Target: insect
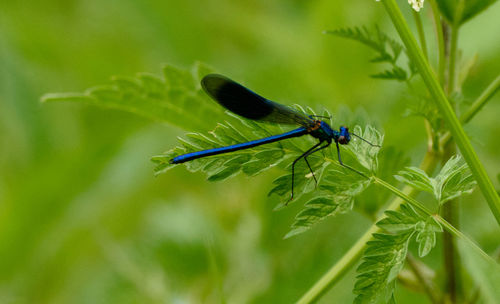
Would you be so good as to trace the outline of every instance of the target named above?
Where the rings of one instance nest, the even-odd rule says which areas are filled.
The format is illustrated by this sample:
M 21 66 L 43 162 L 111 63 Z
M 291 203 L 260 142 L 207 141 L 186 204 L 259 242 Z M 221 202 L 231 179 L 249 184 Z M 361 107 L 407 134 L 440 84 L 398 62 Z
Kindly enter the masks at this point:
M 338 131 L 331 128 L 326 122 L 315 119 L 322 116 L 306 115 L 287 106 L 274 102 L 263 97 L 224 76 L 216 74 L 208 74 L 200 81 L 205 92 L 213 99 L 225 108 L 234 113 L 245 118 L 265 122 L 300 125 L 300 127 L 285 133 L 247 142 L 180 155 L 170 160 L 170 164 L 178 164 L 204 157 L 246 149 L 290 138 L 303 136 L 308 134 L 318 139 L 319 142 L 306 151 L 292 162 L 292 172 L 291 201 L 294 194 L 294 174 L 296 163 L 303 157 L 317 185 L 317 180 L 307 158 L 312 154 L 328 147 L 335 141 L 337 150 L 338 160 L 341 165 L 362 175 L 362 173 L 342 163 L 339 145 L 348 145 L 352 135 L 359 138 L 372 146 L 381 147 L 371 143 L 357 135 L 349 132 L 348 127 L 340 126 Z

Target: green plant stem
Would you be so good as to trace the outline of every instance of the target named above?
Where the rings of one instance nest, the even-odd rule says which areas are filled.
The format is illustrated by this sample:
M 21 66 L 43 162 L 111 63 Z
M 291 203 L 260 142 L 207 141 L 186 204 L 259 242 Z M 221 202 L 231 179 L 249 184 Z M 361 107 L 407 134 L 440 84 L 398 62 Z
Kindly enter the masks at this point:
M 460 263 L 458 253 L 456 250 L 456 245 L 452 234 L 447 231 L 443 231 L 443 256 L 446 279 L 445 285 L 447 294 L 451 303 L 457 303 L 457 297 L 460 292 L 460 278 L 458 266 Z M 456 227 L 456 202 L 453 200 L 448 202 L 441 208 L 442 217 Z
M 420 13 L 414 10 L 412 10 L 416 25 L 418 33 L 422 51 L 426 59 L 428 60 L 428 56 L 427 47 L 423 25 L 420 15 Z
M 454 25 L 451 28 L 450 51 L 449 62 L 449 66 L 447 88 L 447 95 L 450 96 L 456 89 L 456 79 L 457 69 L 458 37 L 459 27 Z
M 433 16 L 436 32 L 437 43 L 438 49 L 438 78 L 441 85 L 445 84 L 444 83 L 444 79 L 446 64 L 445 55 L 445 51 L 444 38 L 440 15 L 439 10 L 437 6 L 436 0 L 429 0 L 432 10 Z
M 490 261 L 494 262 L 494 260 L 471 240 L 460 231 L 453 226 L 439 215 L 433 213 L 423 205 L 419 202 L 413 198 L 407 195 L 400 190 L 385 181 L 380 179 L 376 177 L 373 177 L 374 183 L 390 191 L 394 194 L 410 204 L 415 208 L 419 210 L 426 215 L 431 216 L 445 228 L 448 231 L 454 236 L 459 239 L 463 240 L 485 258 Z
M 301 298 L 297 302 L 297 304 L 314 303 L 326 293 L 336 282 L 340 280 L 343 276 L 359 259 L 362 255 L 368 241 L 371 240 L 373 234 L 382 231 L 379 227 L 373 224 L 356 242 L 343 256 L 340 260 L 333 265 Z M 387 210 L 397 210 L 403 202 L 403 200 L 399 198 L 395 198 L 388 207 Z M 405 187 L 404 190 L 408 195 L 414 195 L 418 191 L 414 191 L 411 187 Z M 386 216 L 382 216 L 375 221 L 377 222 Z
M 418 262 L 413 256 L 409 251 L 406 259 L 412 271 L 422 286 L 425 292 L 433 304 L 438 304 L 439 302 L 438 298 L 435 293 L 436 293 L 435 289 L 424 275 L 424 271 L 420 268 L 422 268 L 418 263 Z
M 500 198 L 497 193 L 482 164 L 480 162 L 470 142 L 438 82 L 429 65 L 425 59 L 402 14 L 395 0 L 382 0 L 383 3 L 394 25 L 407 49 L 409 57 L 415 64 L 419 71 L 421 76 L 429 91 L 433 100 L 435 101 L 457 144 L 464 158 L 468 164 L 495 218 L 500 226 Z
M 472 117 L 478 113 L 486 103 L 488 101 L 493 97 L 500 87 L 500 73 L 481 94 L 465 112 L 460 116 L 460 120 L 462 123 L 466 123 L 470 121 Z
M 445 280 L 446 292 L 448 298 L 447 300 L 452 303 L 457 303 L 457 298 L 461 297 L 462 293 L 462 288 L 459 264 L 460 266 L 460 257 L 456 247 L 456 242 L 452 234 L 446 230 L 443 233 L 443 262 L 445 270 L 446 282 Z M 457 199 L 453 199 L 445 203 L 441 208 L 441 216 L 453 226 L 459 228 L 459 220 Z M 456 154 L 456 149 L 455 145 L 448 145 L 444 150 L 442 164 L 443 166 L 449 158 Z
M 462 124 L 468 123 L 482 108 L 494 95 L 500 88 L 500 73 L 492 82 L 480 95 L 466 111 L 461 115 L 459 119 Z M 441 137 L 440 142 L 440 146 L 443 147 L 447 145 L 451 138 L 451 133 L 448 131 Z
M 344 255 L 340 260 L 336 263 L 297 301 L 298 304 L 309 303 L 314 303 L 326 293 L 336 282 L 340 280 L 347 271 L 358 261 L 362 254 L 368 241 L 372 238 L 372 234 L 380 231 L 379 227 L 373 224 L 356 242 Z M 395 200 L 390 207 L 400 206 L 402 200 Z
M 330 268 L 330 270 L 307 291 L 297 303 L 312 303 L 316 301 L 330 289 L 357 261 L 361 256 L 367 241 L 371 239 L 372 233 L 380 231 L 374 223 L 341 259 Z M 500 88 L 500 74 L 464 114 L 461 116 L 460 121 L 464 123 L 468 122 L 484 105 L 494 94 Z M 438 34 L 439 58 L 439 73 L 444 79 L 445 59 L 445 50 L 444 45 L 443 32 L 439 22 L 439 15 L 435 0 L 430 0 L 435 17 L 437 16 L 436 29 Z M 433 171 L 440 156 L 429 150 L 420 166 L 420 168 L 428 173 Z M 397 210 L 402 202 L 401 198 L 395 198 L 386 210 Z M 441 137 L 440 143 L 448 143 L 451 138 L 451 132 L 446 136 Z M 411 196 L 416 192 L 411 191 L 409 187 L 404 187 L 403 192 Z
M 465 235 L 460 231 L 453 226 L 448 222 L 441 217 L 441 216 L 435 214 L 433 215 L 432 215 L 436 221 L 440 223 L 445 229 L 449 231 L 457 238 L 465 241 L 473 248 L 479 253 L 487 260 L 491 262 L 496 263 L 496 261 L 492 258 L 479 247 Z
M 390 191 L 394 194 L 410 204 L 415 208 L 419 210 L 423 213 L 430 216 L 433 214 L 429 209 L 419 202 L 413 198 L 407 195 L 400 190 L 394 186 L 383 180 L 377 177 L 373 177 L 373 182 L 378 185 Z
M 372 234 L 380 231 L 379 227 L 373 224 L 356 242 L 343 256 L 340 260 L 333 265 L 301 298 L 296 302 L 300 304 L 311 303 L 316 302 L 323 295 L 357 262 L 362 255 L 368 241 L 372 238 Z M 437 154 L 431 152 L 427 152 L 420 166 L 420 168 L 428 173 L 434 171 L 439 159 Z M 400 205 L 405 201 L 396 196 L 386 210 L 398 210 Z M 405 187 L 403 191 L 406 195 L 411 196 L 415 195 L 418 191 L 409 187 Z M 386 216 L 384 214 L 375 221 L 377 222 Z

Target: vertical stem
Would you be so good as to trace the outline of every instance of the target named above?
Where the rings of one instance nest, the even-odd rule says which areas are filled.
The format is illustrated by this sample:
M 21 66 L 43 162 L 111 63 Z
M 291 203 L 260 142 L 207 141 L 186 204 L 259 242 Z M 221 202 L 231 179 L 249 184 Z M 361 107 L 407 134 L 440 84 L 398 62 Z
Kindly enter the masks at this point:
M 426 59 L 428 60 L 428 56 L 427 47 L 423 25 L 420 15 L 420 13 L 414 10 L 412 10 L 413 14 L 415 20 L 418 33 L 422 51 Z
M 436 104 L 440 112 L 470 169 L 479 186 L 483 195 L 487 201 L 490 209 L 498 224 L 500 225 L 500 198 L 482 163 L 480 161 L 461 125 L 447 99 L 436 77 L 425 59 L 402 14 L 395 0 L 383 0 L 382 2 L 396 29 L 407 50 L 410 60 L 413 60 L 433 100 Z
M 456 89 L 456 79 L 457 67 L 456 69 L 457 61 L 457 56 L 458 48 L 457 50 L 458 41 L 458 37 L 459 27 L 454 25 L 451 28 L 450 52 L 449 65 L 448 81 L 447 90 L 447 95 L 450 96 Z
M 459 266 L 460 262 L 459 254 L 456 247 L 456 241 L 453 235 L 446 230 L 443 236 L 443 255 L 446 274 L 446 290 L 450 303 L 456 303 L 462 296 L 462 286 Z M 459 71 L 457 59 L 458 55 L 458 37 L 460 25 L 459 21 L 461 17 L 464 5 L 464 1 L 460 0 L 455 10 L 454 21 L 451 27 L 451 33 L 448 71 L 447 96 L 449 102 L 451 95 L 459 89 L 456 83 L 457 75 Z M 459 228 L 459 213 L 457 198 L 448 202 L 444 205 L 442 210 L 443 214 L 443 218 L 455 227 Z M 443 162 L 456 153 L 456 144 L 444 146 L 444 157 Z M 457 107 L 453 105 L 455 114 L 457 114 Z
M 421 270 L 417 260 L 416 260 L 410 252 L 408 252 L 407 259 L 408 264 L 422 286 L 430 301 L 434 304 L 438 304 L 439 302 L 437 295 L 435 293 L 437 292 L 433 289 L 435 289 L 432 285 L 427 279 L 424 275 L 422 270 Z
M 432 10 L 436 34 L 438 49 L 438 78 L 441 85 L 445 84 L 444 83 L 444 79 L 446 63 L 445 58 L 445 50 L 444 37 L 440 14 L 437 5 L 436 0 L 429 0 Z
M 456 245 L 455 237 L 449 231 L 445 230 L 443 233 L 443 259 L 446 279 L 445 280 L 445 288 L 446 294 L 450 303 L 458 303 L 458 301 L 462 296 L 462 289 L 461 274 L 459 266 L 460 264 L 460 257 Z M 441 209 L 441 214 L 443 218 L 459 230 L 459 212 L 457 199 L 453 199 L 444 204 Z M 452 155 L 456 154 L 456 146 L 451 144 L 444 147 L 444 152 L 443 165 Z
M 449 298 L 450 303 L 457 303 L 457 296 L 460 292 L 458 290 L 460 285 L 459 281 L 458 264 L 458 253 L 456 250 L 456 245 L 452 234 L 445 230 L 443 233 L 443 255 L 446 280 L 446 292 Z M 452 201 L 448 201 L 441 209 L 442 217 L 451 224 L 456 227 L 457 216 L 456 213 L 456 202 Z

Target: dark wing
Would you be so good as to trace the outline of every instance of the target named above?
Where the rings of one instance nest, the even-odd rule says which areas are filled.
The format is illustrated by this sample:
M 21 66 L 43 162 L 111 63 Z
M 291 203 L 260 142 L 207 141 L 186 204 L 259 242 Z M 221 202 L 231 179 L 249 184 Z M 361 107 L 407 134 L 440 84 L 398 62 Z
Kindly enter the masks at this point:
M 224 76 L 216 74 L 208 74 L 201 80 L 201 84 L 206 93 L 213 99 L 230 111 L 243 117 L 254 120 L 277 123 L 288 124 L 297 124 L 307 127 L 313 125 L 313 120 L 306 115 L 295 110 L 289 107 L 269 100 L 255 93 L 243 86 L 235 82 Z

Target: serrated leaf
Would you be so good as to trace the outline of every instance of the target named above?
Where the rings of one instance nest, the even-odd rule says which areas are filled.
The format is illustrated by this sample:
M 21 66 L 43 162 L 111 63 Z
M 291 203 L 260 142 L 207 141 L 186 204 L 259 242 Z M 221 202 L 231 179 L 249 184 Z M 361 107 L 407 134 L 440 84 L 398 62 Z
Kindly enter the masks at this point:
M 347 147 L 347 149 L 353 152 L 358 161 L 364 168 L 368 169 L 371 173 L 377 172 L 378 168 L 378 154 L 381 148 L 372 146 L 361 140 L 355 137 L 354 136 L 350 143 Z M 360 126 L 355 126 L 351 132 L 363 138 L 369 142 L 375 145 L 381 146 L 383 142 L 384 137 L 379 131 L 372 127 L 368 125 L 363 132 Z
M 467 165 L 460 156 L 454 156 L 449 159 L 435 178 L 428 177 L 426 173 L 419 169 L 413 167 L 399 172 L 399 176 L 394 176 L 400 181 L 417 189 L 425 191 L 433 194 L 440 205 L 445 203 L 450 200 L 463 195 L 472 193 L 476 183 Z
M 380 73 L 371 75 L 372 78 L 385 79 L 389 79 L 401 81 L 406 81 L 408 77 L 407 78 L 407 74 L 405 70 L 397 66 L 396 66 L 389 70 L 386 70 Z
M 305 208 L 297 215 L 290 231 L 286 234 L 284 238 L 288 238 L 303 232 L 311 228 L 311 226 L 328 216 L 332 215 L 339 209 L 339 205 L 350 204 L 353 198 L 349 197 L 343 197 L 321 196 L 313 199 L 305 203 Z
M 460 196 L 464 194 L 471 194 L 476 184 L 476 183 L 467 165 L 460 156 L 457 155 L 449 159 L 447 163 L 443 167 L 441 171 L 435 179 L 436 183 L 435 195 L 439 203 L 442 204 L 452 199 Z
M 424 171 L 419 168 L 415 167 L 408 167 L 404 170 L 397 173 L 400 174 L 394 177 L 399 181 L 411 186 L 417 189 L 431 193 L 434 193 L 434 187 L 433 182 Z
M 383 56 L 381 57 L 387 57 L 392 59 L 392 56 L 386 52 L 386 47 L 385 43 L 386 41 L 386 37 L 380 34 L 380 32 L 377 27 L 376 33 L 373 33 L 363 26 L 364 27 L 344 28 L 327 31 L 324 33 L 335 35 L 341 37 L 350 39 L 355 40 L 375 50 Z
M 117 76 L 113 77 L 110 84 L 97 86 L 88 89 L 83 93 L 57 93 L 45 94 L 42 98 L 42 102 L 76 102 L 126 111 L 155 120 L 172 124 L 187 129 L 206 130 L 213 126 L 212 122 L 222 115 L 222 111 L 205 94 L 201 94 L 195 84 L 199 83 L 200 74 L 206 70 L 199 63 L 194 72 L 180 69 L 170 66 L 166 66 L 163 71 L 163 78 L 152 74 L 140 73 L 135 77 L 123 77 Z M 207 121 L 206 117 L 213 118 Z
M 356 296 L 354 303 L 374 303 L 380 301 L 384 302 L 393 295 L 394 287 L 394 280 L 403 267 L 406 256 L 411 233 L 405 233 L 396 235 L 380 234 L 373 234 L 374 240 L 367 243 L 367 248 L 361 264 L 357 269 L 358 274 L 356 280 L 353 292 Z
M 364 253 L 362 262 L 357 270 L 357 278 L 354 289 L 356 296 L 355 303 L 374 303 L 378 301 L 384 302 L 393 297 L 395 279 L 403 267 L 406 257 L 409 243 L 413 235 L 416 235 L 416 240 L 419 245 L 419 256 L 426 256 L 435 245 L 436 241 L 435 233 L 443 231 L 441 227 L 432 217 L 423 216 L 418 213 L 409 204 L 402 204 L 399 211 L 385 211 L 385 218 L 377 222 L 377 226 L 383 229 L 386 233 L 375 233 L 372 240 L 367 243 L 367 247 Z
M 419 244 L 418 249 L 419 256 L 422 257 L 426 256 L 436 244 L 436 232 L 442 232 L 443 230 L 440 224 L 432 217 L 428 217 L 426 221 L 420 221 L 415 227 L 417 232 L 416 239 L 417 243 Z
M 326 31 L 325 33 L 357 41 L 369 47 L 377 52 L 376 56 L 370 60 L 370 62 L 377 63 L 385 62 L 391 64 L 391 68 L 376 74 L 370 76 L 374 78 L 405 81 L 409 78 L 406 71 L 396 63 L 401 54 L 405 49 L 401 43 L 391 38 L 384 33 L 376 26 L 374 31 L 369 30 L 365 27 L 342 28 L 336 30 Z M 418 71 L 413 63 L 408 59 L 409 71 L 410 77 L 418 73 Z

